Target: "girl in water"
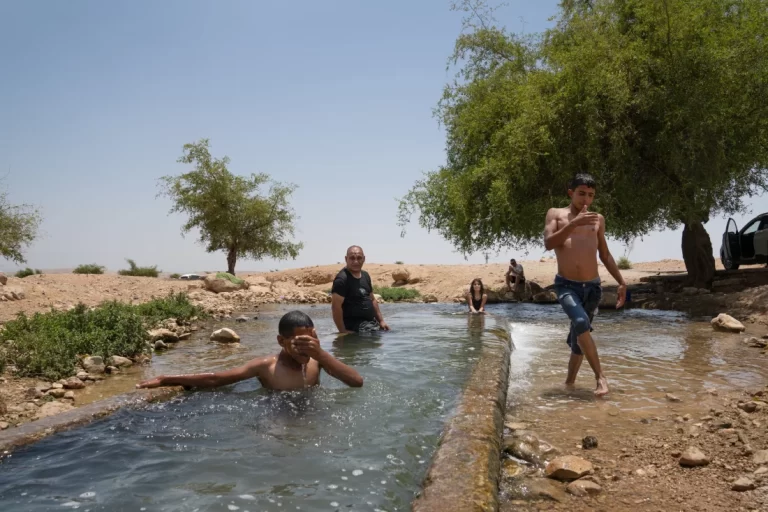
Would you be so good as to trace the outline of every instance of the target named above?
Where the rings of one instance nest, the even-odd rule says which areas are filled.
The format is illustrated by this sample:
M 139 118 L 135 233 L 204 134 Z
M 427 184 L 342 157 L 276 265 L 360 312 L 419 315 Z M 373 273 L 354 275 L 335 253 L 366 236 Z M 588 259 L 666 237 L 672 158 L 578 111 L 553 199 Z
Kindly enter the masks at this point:
M 471 283 L 467 301 L 470 313 L 478 313 L 482 314 L 485 313 L 484 309 L 487 299 L 487 295 L 484 291 L 484 286 L 480 278 L 475 278 Z

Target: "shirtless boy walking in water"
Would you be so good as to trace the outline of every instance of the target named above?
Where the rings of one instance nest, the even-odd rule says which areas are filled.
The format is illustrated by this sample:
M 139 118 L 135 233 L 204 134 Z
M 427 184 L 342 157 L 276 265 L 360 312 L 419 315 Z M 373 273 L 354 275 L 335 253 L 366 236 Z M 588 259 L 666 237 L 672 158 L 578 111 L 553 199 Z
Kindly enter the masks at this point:
M 607 381 L 601 367 L 596 346 L 591 335 L 591 325 L 602 295 L 596 253 L 599 253 L 600 259 L 619 285 L 617 308 L 624 306 L 626 295 L 626 284 L 608 248 L 605 237 L 605 220 L 603 216 L 587 210 L 595 198 L 595 181 L 589 174 L 577 174 L 567 191 L 572 203 L 567 208 L 552 208 L 547 212 L 544 237 L 545 249 L 555 249 L 558 265 L 558 274 L 555 279 L 555 289 L 559 302 L 572 322 L 567 342 L 571 349 L 566 386 L 572 387 L 585 355 L 597 381 L 595 395 L 601 397 L 609 392 Z

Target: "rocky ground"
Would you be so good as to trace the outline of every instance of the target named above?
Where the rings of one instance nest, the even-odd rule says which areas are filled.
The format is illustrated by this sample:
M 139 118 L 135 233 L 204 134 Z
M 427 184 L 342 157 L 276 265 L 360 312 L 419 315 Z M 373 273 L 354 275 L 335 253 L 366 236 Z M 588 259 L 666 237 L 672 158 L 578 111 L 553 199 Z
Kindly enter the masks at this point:
M 548 510 L 589 511 L 714 511 L 768 510 L 768 402 L 768 387 L 720 396 L 712 389 L 709 399 L 703 400 L 694 413 L 642 419 L 647 427 L 643 435 L 616 442 L 601 443 L 597 437 L 585 436 L 580 446 L 554 446 L 541 438 L 530 424 L 515 423 L 513 417 L 506 423 L 505 452 L 502 459 L 503 477 L 501 488 L 502 511 Z

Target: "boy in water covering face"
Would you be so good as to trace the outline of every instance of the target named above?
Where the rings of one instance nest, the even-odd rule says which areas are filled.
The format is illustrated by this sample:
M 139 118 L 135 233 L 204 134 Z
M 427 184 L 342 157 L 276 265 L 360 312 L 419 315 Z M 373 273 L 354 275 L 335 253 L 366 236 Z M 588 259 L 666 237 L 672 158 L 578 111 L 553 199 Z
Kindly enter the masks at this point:
M 356 370 L 339 361 L 321 347 L 311 318 L 303 312 L 291 311 L 283 316 L 279 323 L 277 340 L 282 349 L 277 355 L 256 358 L 241 366 L 221 372 L 183 375 L 163 375 L 137 384 L 136 388 L 153 388 L 167 386 L 178 386 L 204 388 L 213 388 L 256 377 L 264 388 L 279 390 L 294 390 L 319 384 L 321 368 L 333 377 L 352 387 L 362 387 L 363 379 Z M 303 365 L 306 365 L 306 375 L 303 374 Z

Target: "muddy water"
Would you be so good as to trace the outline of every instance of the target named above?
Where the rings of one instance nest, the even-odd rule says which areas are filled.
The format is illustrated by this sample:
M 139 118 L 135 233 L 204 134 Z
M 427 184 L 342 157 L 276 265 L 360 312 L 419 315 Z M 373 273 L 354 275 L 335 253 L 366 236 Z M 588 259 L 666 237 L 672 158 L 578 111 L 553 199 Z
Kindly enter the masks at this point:
M 289 393 L 273 393 L 262 389 L 256 381 L 246 381 L 222 389 L 185 393 L 169 402 L 125 409 L 84 427 L 57 434 L 14 453 L 0 464 L 0 511 L 41 511 L 74 509 L 108 511 L 159 511 L 406 510 L 418 491 L 445 422 L 456 405 L 465 381 L 481 350 L 484 326 L 469 324 L 466 315 L 455 314 L 453 306 L 404 306 L 387 307 L 385 313 L 393 332 L 334 340 L 329 307 L 305 308 L 314 318 L 324 348 L 346 363 L 357 368 L 366 380 L 363 388 L 351 389 L 323 374 L 322 387 Z M 262 314 L 259 321 L 233 325 L 243 340 L 239 346 L 219 346 L 206 341 L 212 325 L 155 360 L 150 368 L 111 379 L 102 386 L 131 386 L 137 378 L 163 373 L 210 371 L 231 367 L 257 356 L 275 353 L 279 349 L 275 338 L 279 312 Z M 488 318 L 488 329 L 496 324 Z
M 585 359 L 574 391 L 567 390 L 563 387 L 570 352 L 565 342 L 569 325 L 559 306 L 537 306 L 524 304 L 494 306 L 489 310 L 508 319 L 515 347 L 512 359 L 507 414 L 520 421 L 529 422 L 537 433 L 567 450 L 580 445 L 584 435 L 593 435 L 599 438 L 601 450 L 620 450 L 633 435 L 644 434 L 656 421 L 686 414 L 702 414 L 721 400 L 710 391 L 715 390 L 721 394 L 727 391 L 766 385 L 768 373 L 768 357 L 761 355 L 759 350 L 747 347 L 741 342 L 743 335 L 716 333 L 705 319 L 692 320 L 673 312 L 634 310 L 619 312 L 601 312 L 596 318 L 594 336 L 611 389 L 607 399 L 594 399 L 595 379 Z M 665 396 L 670 393 L 681 401 L 671 403 Z

